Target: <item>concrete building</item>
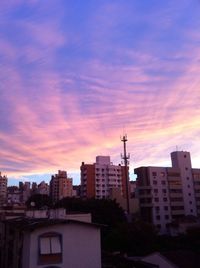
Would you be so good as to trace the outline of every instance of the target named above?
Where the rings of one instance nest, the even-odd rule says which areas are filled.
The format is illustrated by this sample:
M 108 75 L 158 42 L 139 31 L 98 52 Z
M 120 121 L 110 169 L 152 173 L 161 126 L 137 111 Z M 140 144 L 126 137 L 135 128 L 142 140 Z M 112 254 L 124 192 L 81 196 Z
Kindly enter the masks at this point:
M 28 200 L 32 193 L 31 190 L 31 183 L 28 181 L 24 182 L 19 182 L 19 190 L 21 195 L 20 198 L 20 202 L 23 204 L 25 204 L 27 200 Z
M 122 196 L 120 192 L 120 189 L 116 188 L 112 188 L 110 192 L 109 198 L 116 201 L 116 203 L 118 203 L 121 208 L 125 211 L 127 210 L 127 199 Z M 129 201 L 129 206 L 130 214 L 134 214 L 139 213 L 139 199 L 133 196 L 130 196 Z
M 91 223 L 92 221 L 91 213 L 72 213 L 67 212 L 65 208 L 59 208 L 55 209 L 46 209 L 38 210 L 27 210 L 25 211 L 25 215 L 27 218 L 46 219 L 57 219 L 72 220 L 76 220 L 78 221 Z
M 6 206 L 4 205 L 0 210 L 0 221 L 12 219 L 16 218 L 23 217 L 25 216 L 26 206 L 22 205 L 14 204 L 10 205 L 6 205 Z
M 1 206 L 7 202 L 7 178 L 5 175 L 3 176 L 0 171 L 0 206 Z
M 38 194 L 49 195 L 49 184 L 44 181 L 42 181 L 42 182 L 38 184 L 36 192 Z
M 16 204 L 20 204 L 21 196 L 21 194 L 18 187 L 16 186 L 11 186 L 7 187 L 7 202 L 9 205 Z
M 81 196 L 85 198 L 95 198 L 99 199 L 104 198 L 109 198 L 111 189 L 115 188 L 119 189 L 120 193 L 123 197 L 126 197 L 126 186 L 125 167 L 120 165 L 114 165 L 110 160 L 110 156 L 97 156 L 95 164 L 86 164 L 82 161 L 81 170 Z
M 45 268 L 49 267 L 56 268 L 75 268 L 101 268 L 101 257 L 100 234 L 100 226 L 95 224 L 73 220 L 53 219 L 35 219 L 19 218 L 2 222 L 0 223 L 0 267 L 11 268 Z
M 73 188 L 72 183 L 72 179 L 67 177 L 67 173 L 68 172 L 59 170 L 58 173 L 53 176 L 52 177 L 50 183 L 50 196 L 51 196 L 53 201 L 56 202 L 60 200 L 65 197 L 71 197 L 72 195 Z
M 190 154 L 189 152 L 179 151 L 171 152 L 172 167 L 142 167 L 134 169 L 137 176 L 137 189 L 139 198 L 140 212 L 143 220 L 153 223 L 158 229 L 160 233 L 166 233 L 169 231 L 170 223 L 176 220 L 178 221 L 185 216 L 189 215 L 196 216 L 200 216 L 200 169 L 192 169 Z
M 75 197 L 80 198 L 81 194 L 81 186 L 79 185 L 73 185 L 72 196 Z

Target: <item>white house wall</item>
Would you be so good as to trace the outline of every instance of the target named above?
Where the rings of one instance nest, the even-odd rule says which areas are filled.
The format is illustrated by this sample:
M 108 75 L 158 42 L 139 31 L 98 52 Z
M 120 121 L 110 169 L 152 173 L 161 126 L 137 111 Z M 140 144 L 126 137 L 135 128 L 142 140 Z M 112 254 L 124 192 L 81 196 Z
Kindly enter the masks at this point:
M 71 223 L 69 224 L 62 224 L 46 227 L 40 228 L 32 232 L 30 236 L 30 244 L 26 236 L 24 242 L 24 254 L 29 253 L 29 244 L 31 254 L 29 263 L 27 263 L 27 258 L 24 258 L 23 264 L 23 268 L 42 268 L 46 267 L 55 266 L 62 268 L 101 268 L 101 260 L 100 237 L 100 230 L 96 228 L 89 226 Z M 59 232 L 62 236 L 62 246 L 63 250 L 62 257 L 62 263 L 49 265 L 38 265 L 38 237 L 47 232 Z

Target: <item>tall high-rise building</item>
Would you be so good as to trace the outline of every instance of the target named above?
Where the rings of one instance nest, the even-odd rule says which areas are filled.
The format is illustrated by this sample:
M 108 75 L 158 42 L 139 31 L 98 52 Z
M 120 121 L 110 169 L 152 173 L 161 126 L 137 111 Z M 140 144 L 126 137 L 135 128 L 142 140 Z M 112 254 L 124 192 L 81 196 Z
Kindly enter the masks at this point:
M 5 202 L 6 204 L 7 198 L 7 177 L 4 175 L 5 176 L 1 175 L 1 171 L 0 173 L 0 206 L 2 206 Z
M 126 197 L 126 184 L 125 167 L 120 165 L 114 165 L 110 160 L 110 156 L 97 156 L 95 164 L 86 164 L 82 161 L 81 170 L 81 196 L 85 198 L 95 198 L 99 199 L 104 198 L 109 198 L 111 189 L 116 188 L 120 190 L 122 196 Z
M 67 177 L 67 173 L 68 172 L 59 170 L 58 173 L 53 176 L 52 177 L 50 183 L 50 196 L 51 196 L 53 201 L 56 202 L 59 200 L 60 200 L 65 197 L 71 197 L 72 195 L 73 188 L 72 183 L 72 179 Z
M 172 167 L 154 167 L 150 166 L 146 167 L 140 167 L 135 169 L 135 174 L 137 174 L 137 190 L 139 199 L 141 216 L 142 216 L 143 220 L 153 223 L 161 233 L 166 233 L 171 222 L 175 220 L 179 220 L 189 215 L 196 216 L 200 216 L 200 169 L 193 169 L 191 163 L 190 153 L 182 151 L 171 152 Z
M 31 183 L 28 181 L 24 182 L 19 182 L 20 199 L 21 204 L 22 203 L 26 203 L 26 202 L 29 198 L 31 195 Z

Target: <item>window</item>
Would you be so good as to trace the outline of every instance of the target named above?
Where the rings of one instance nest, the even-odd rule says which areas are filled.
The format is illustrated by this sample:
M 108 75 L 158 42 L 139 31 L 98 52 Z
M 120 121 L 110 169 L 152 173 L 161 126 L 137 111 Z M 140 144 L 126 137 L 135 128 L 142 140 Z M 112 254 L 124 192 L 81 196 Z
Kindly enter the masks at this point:
M 171 202 L 183 202 L 183 198 L 181 197 L 171 197 L 170 201 L 171 199 Z
M 153 177 L 154 176 L 157 176 L 157 172 L 152 172 Z
M 164 185 L 167 183 L 164 181 L 161 182 L 163 186 Z
M 162 192 L 165 193 L 167 192 L 166 189 L 163 189 Z
M 170 193 L 182 193 L 182 189 L 170 189 L 170 191 L 169 189 Z
M 51 264 L 60 263 L 62 260 L 62 252 L 61 235 L 57 233 L 45 233 L 39 237 L 39 264 Z
M 153 184 L 156 185 L 157 185 L 157 181 L 155 180 L 153 180 Z
M 167 211 L 168 211 L 168 206 L 164 206 L 164 210 Z
M 184 206 L 171 206 L 171 209 L 174 210 L 184 210 Z
M 155 202 L 159 202 L 159 198 L 154 198 Z
M 154 193 L 158 193 L 158 189 L 154 189 Z
M 165 219 L 169 219 L 169 215 L 165 215 Z
M 165 202 L 167 202 L 167 198 L 164 197 L 163 200 Z
M 157 215 L 156 218 L 158 220 L 160 220 L 160 215 Z
M 162 177 L 166 176 L 165 175 L 165 172 L 161 172 L 160 175 Z

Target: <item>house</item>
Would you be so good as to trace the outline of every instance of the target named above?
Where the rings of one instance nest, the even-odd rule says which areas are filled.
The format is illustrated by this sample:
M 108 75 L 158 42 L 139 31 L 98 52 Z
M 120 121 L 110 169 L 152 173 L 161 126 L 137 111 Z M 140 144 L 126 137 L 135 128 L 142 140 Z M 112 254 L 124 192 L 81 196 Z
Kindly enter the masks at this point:
M 167 258 L 163 255 L 158 252 L 155 252 L 151 254 L 142 258 L 143 261 L 146 261 L 153 264 L 157 264 L 159 267 L 160 268 L 178 268 L 178 266 L 177 266 Z
M 0 248 L 0 267 L 5 268 L 62 268 L 100 268 L 101 266 L 100 226 L 99 225 L 86 222 L 82 222 L 74 220 L 56 219 L 50 219 L 18 218 L 16 219 L 8 220 L 1 222 L 0 229 L 0 235 L 1 239 Z
M 161 268 L 195 268 L 200 267 L 200 257 L 198 253 L 190 250 L 175 250 L 177 251 L 161 252 L 163 253 L 155 252 L 140 259 L 143 261 L 158 265 Z

